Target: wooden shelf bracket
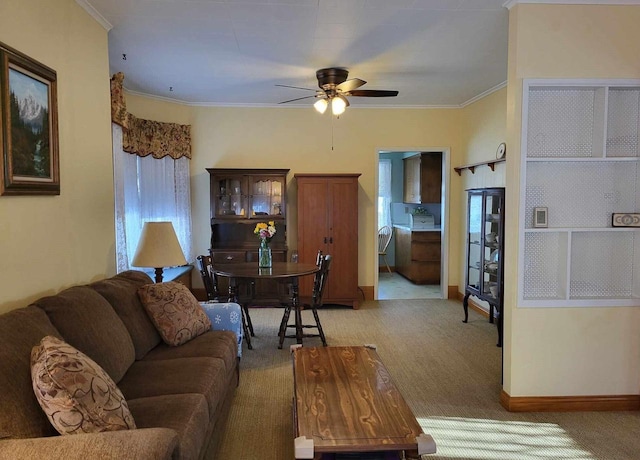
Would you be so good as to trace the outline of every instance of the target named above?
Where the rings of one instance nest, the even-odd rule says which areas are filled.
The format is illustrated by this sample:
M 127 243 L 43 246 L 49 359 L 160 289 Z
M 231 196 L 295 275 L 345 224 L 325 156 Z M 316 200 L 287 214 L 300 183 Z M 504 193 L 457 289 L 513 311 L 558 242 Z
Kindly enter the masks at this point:
M 481 162 L 455 167 L 453 168 L 460 177 L 463 169 L 468 169 L 473 175 L 475 172 L 475 168 L 479 166 L 483 166 L 485 165 L 489 167 L 493 172 L 495 169 L 495 164 L 506 161 L 503 157 L 502 159 L 498 159 Z

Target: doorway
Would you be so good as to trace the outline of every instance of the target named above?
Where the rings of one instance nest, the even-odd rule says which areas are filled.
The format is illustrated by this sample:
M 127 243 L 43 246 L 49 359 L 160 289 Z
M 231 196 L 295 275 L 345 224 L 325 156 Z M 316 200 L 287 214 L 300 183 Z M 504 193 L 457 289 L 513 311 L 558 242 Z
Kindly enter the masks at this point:
M 408 299 L 446 299 L 448 295 L 448 244 L 448 189 L 449 149 L 440 147 L 404 148 L 380 149 L 376 152 L 378 161 L 377 182 L 378 195 L 375 216 L 376 246 L 374 288 L 375 298 L 379 300 Z M 440 153 L 442 158 L 440 172 L 441 184 L 440 203 L 413 204 L 404 202 L 404 164 L 406 159 L 423 153 Z M 440 261 L 440 270 L 439 283 L 420 280 L 412 281 L 404 266 L 407 256 L 404 249 L 412 244 L 406 240 L 417 233 L 417 239 L 439 239 Z M 392 236 L 384 258 L 378 255 L 378 230 L 383 224 L 393 227 Z M 428 218 L 425 225 L 420 229 L 416 223 L 415 215 L 421 213 L 426 214 Z M 414 214 L 412 228 L 409 214 Z M 434 221 L 431 227 L 429 218 Z M 401 263 L 396 264 L 398 256 Z

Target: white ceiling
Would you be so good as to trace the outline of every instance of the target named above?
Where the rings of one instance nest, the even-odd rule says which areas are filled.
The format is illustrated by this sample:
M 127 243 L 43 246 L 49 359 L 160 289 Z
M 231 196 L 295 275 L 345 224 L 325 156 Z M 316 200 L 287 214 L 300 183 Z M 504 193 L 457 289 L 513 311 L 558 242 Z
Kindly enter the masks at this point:
M 112 26 L 109 32 L 110 73 L 123 71 L 125 88 L 130 91 L 197 105 L 244 106 L 274 106 L 282 101 L 314 94 L 298 89 L 275 87 L 276 83 L 317 89 L 316 70 L 325 67 L 346 67 L 350 76 L 368 81 L 361 89 L 399 90 L 396 98 L 349 97 L 352 107 L 408 107 L 461 106 L 478 96 L 504 84 L 507 72 L 508 10 L 502 6 L 505 0 L 119 0 L 75 0 L 107 27 Z M 284 106 L 311 105 L 315 99 L 305 99 Z

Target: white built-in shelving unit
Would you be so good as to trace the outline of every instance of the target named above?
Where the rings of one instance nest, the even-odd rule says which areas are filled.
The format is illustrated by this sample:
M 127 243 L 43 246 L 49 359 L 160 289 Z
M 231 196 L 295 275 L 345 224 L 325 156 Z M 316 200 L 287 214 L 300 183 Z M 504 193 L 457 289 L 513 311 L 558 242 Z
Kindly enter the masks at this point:
M 579 307 L 640 306 L 640 228 L 612 227 L 612 213 L 640 213 L 640 81 L 614 80 L 605 81 L 525 80 L 523 88 L 522 179 L 519 231 L 519 307 Z M 534 228 L 534 211 L 535 207 L 546 207 L 548 211 L 548 227 Z

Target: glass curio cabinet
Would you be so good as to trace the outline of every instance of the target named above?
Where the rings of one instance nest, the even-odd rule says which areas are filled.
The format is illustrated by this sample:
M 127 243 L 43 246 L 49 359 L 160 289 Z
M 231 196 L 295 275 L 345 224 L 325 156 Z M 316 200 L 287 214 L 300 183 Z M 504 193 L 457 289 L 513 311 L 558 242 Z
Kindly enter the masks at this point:
M 468 189 L 466 268 L 466 278 L 465 293 L 463 302 L 464 312 L 464 322 L 468 322 L 468 305 L 470 295 L 489 304 L 489 321 L 493 323 L 495 318 L 497 323 L 498 333 L 498 346 L 502 346 L 503 305 L 504 237 L 504 188 Z

